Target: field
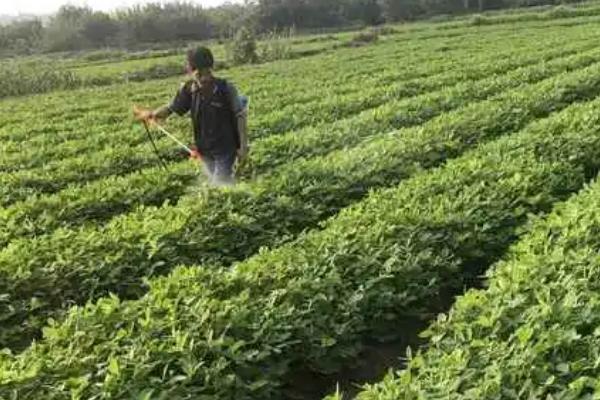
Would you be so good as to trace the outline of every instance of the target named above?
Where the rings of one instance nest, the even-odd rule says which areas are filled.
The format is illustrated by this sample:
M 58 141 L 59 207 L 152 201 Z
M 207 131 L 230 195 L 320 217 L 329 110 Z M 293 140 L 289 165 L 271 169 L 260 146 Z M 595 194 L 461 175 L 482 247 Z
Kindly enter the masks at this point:
M 181 50 L 135 54 L 95 54 L 87 57 L 26 59 L 0 63 L 0 222 L 0 350 L 0 399 L 507 399 L 600 399 L 600 181 L 600 25 L 600 3 L 506 12 L 385 27 L 370 41 L 360 42 L 354 32 L 291 38 L 292 58 L 219 70 L 253 100 L 250 116 L 251 153 L 233 188 L 210 187 L 195 162 L 181 158 L 170 141 L 156 133 L 157 146 L 169 169 L 163 169 L 141 126 L 130 117 L 133 103 L 155 107 L 169 102 L 184 78 L 176 70 L 183 61 Z M 53 66 L 55 75 L 35 94 L 35 84 L 20 81 L 39 72 L 40 62 Z M 185 142 L 191 142 L 190 118 L 171 118 L 165 126 Z

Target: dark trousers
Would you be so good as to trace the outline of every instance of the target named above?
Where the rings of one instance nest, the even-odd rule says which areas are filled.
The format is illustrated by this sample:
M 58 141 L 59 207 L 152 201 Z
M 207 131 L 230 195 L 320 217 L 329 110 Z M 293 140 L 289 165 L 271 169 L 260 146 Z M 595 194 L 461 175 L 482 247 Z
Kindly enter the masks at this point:
M 225 185 L 234 183 L 233 168 L 236 158 L 236 153 L 224 154 L 212 154 L 202 153 L 202 157 L 207 175 L 208 175 L 212 183 L 219 185 Z

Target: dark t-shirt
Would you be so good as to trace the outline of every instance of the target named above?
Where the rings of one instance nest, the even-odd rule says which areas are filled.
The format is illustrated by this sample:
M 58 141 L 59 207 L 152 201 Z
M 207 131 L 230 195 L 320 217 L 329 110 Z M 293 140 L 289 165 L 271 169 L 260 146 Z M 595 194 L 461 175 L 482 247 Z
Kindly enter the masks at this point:
M 237 129 L 237 117 L 242 111 L 242 105 L 239 99 L 237 89 L 232 84 L 216 78 L 213 92 L 208 96 L 203 95 L 197 83 L 193 80 L 184 83 L 169 106 L 170 111 L 184 116 L 189 110 L 191 116 L 194 133 L 195 144 L 202 154 L 233 154 L 239 146 L 239 135 Z

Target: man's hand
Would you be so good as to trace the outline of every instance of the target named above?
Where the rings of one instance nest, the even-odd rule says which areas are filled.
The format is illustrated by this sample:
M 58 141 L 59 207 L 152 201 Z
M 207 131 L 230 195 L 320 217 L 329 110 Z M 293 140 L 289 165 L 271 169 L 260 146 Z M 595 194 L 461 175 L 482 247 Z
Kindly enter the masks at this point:
M 237 150 L 237 154 L 238 162 L 241 164 L 245 161 L 248 156 L 249 152 L 249 147 L 247 146 L 242 146 Z
M 142 108 L 134 105 L 133 110 L 134 117 L 137 121 L 144 122 L 149 122 L 154 120 L 155 118 L 153 110 Z
M 159 124 L 163 122 L 171 115 L 171 109 L 167 106 L 160 107 L 156 110 L 152 110 L 136 106 L 134 106 L 133 109 L 134 118 L 140 122 L 153 123 L 157 123 Z
M 193 160 L 200 161 L 202 161 L 202 158 L 200 153 L 196 148 L 192 148 L 192 150 L 189 154 L 189 158 Z

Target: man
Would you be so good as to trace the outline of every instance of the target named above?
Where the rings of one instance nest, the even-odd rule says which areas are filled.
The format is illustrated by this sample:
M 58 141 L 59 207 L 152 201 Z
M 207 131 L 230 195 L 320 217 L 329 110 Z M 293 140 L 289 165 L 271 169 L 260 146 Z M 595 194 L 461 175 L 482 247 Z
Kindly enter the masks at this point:
M 246 113 L 240 99 L 236 88 L 230 83 L 213 75 L 214 58 L 210 50 L 204 47 L 196 48 L 187 52 L 187 70 L 192 79 L 184 83 L 170 104 L 154 110 L 144 110 L 137 112 L 136 117 L 140 120 L 148 121 L 163 120 L 175 113 L 181 116 L 190 111 L 194 134 L 194 139 L 199 158 L 203 161 L 207 172 L 213 183 L 220 184 L 233 184 L 233 168 L 235 161 L 242 162 L 248 154 L 248 143 L 246 130 Z

